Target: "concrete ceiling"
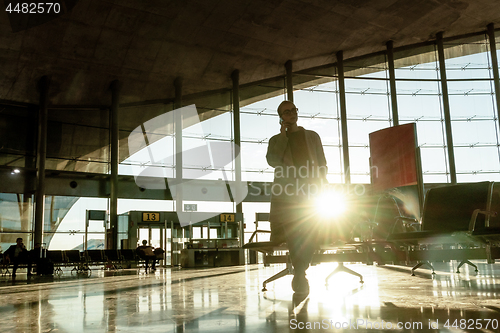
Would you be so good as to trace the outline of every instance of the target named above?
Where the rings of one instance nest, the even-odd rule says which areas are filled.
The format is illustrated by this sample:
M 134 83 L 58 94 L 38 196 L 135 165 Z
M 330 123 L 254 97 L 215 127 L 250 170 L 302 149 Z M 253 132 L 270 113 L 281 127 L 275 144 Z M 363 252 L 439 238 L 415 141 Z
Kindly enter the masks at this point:
M 173 1 L 161 0 L 64 0 L 63 14 L 47 18 L 32 13 L 32 18 L 19 21 L 19 14 L 9 16 L 3 9 L 0 14 L 0 99 L 38 104 L 37 80 L 44 75 L 51 75 L 50 102 L 56 105 L 77 105 L 110 104 L 109 82 L 117 78 L 123 83 L 121 103 L 130 103 L 174 97 L 173 81 L 177 77 L 183 78 L 183 94 L 189 94 L 231 87 L 230 73 L 235 69 L 240 69 L 240 83 L 247 83 L 284 74 L 284 62 L 292 59 L 294 71 L 335 62 L 335 53 L 343 49 L 345 59 L 385 49 L 385 43 L 392 39 L 396 47 L 434 39 L 436 32 L 444 31 L 444 37 L 485 30 L 487 24 L 494 23 L 500 28 L 500 7 L 498 1 L 486 0 L 261 0 L 254 1 L 228 0 Z

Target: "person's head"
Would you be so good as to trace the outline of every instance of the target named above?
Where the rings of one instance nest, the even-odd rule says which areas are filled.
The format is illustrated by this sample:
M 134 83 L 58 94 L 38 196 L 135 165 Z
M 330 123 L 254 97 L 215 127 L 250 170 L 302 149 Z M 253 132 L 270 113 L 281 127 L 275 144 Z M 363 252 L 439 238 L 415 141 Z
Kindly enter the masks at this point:
M 19 238 L 16 239 L 17 246 L 18 245 L 22 245 L 23 243 L 23 239 L 19 237 Z
M 142 243 L 143 245 L 147 245 L 147 240 L 143 240 Z
M 298 110 L 294 104 L 295 103 L 293 103 L 289 101 L 283 101 L 278 107 L 278 113 L 285 123 L 289 123 L 292 124 L 297 122 L 298 116 L 297 112 Z

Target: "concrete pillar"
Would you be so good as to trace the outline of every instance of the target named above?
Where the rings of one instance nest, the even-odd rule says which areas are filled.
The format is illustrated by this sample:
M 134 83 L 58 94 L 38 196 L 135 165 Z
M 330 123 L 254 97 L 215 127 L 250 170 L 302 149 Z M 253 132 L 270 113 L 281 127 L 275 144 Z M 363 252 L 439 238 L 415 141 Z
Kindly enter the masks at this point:
M 399 119 L 397 103 L 396 81 L 395 78 L 394 54 L 393 51 L 393 41 L 389 41 L 386 43 L 387 49 L 387 58 L 389 69 L 390 94 L 391 98 L 392 118 L 393 122 L 393 126 L 399 126 Z
M 343 158 L 344 162 L 344 166 L 345 184 L 351 184 L 350 174 L 350 170 L 349 149 L 348 140 L 347 117 L 346 104 L 344 71 L 343 58 L 343 51 L 338 51 L 336 55 L 337 57 L 338 82 L 339 86 L 339 90 L 340 110 L 342 142 Z
M 40 99 L 38 117 L 38 129 L 37 152 L 36 164 L 37 164 L 36 182 L 37 184 L 35 194 L 35 214 L 34 237 L 33 245 L 43 243 L 43 229 L 44 221 L 45 199 L 45 170 L 46 160 L 47 138 L 48 99 L 48 95 L 50 83 L 50 78 L 47 76 L 43 76 L 39 81 Z
M 118 194 L 118 175 L 119 153 L 119 127 L 118 114 L 119 98 L 121 87 L 119 80 L 113 80 L 111 84 L 112 101 L 109 114 L 110 118 L 109 125 L 110 123 L 110 154 L 111 152 L 110 161 L 111 166 L 110 185 L 110 215 L 109 213 L 111 234 L 110 249 L 118 249 L 118 218 L 117 214 Z
M 234 141 L 237 148 L 238 155 L 235 160 L 235 178 L 237 186 L 236 187 L 236 198 L 240 198 L 241 196 L 239 192 L 242 177 L 241 160 L 241 143 L 240 120 L 240 110 L 239 83 L 239 70 L 234 70 L 231 75 L 233 86 L 232 92 L 233 112 Z M 236 213 L 242 213 L 242 203 L 240 202 L 236 204 Z
M 34 208 L 33 210 L 34 197 L 36 186 L 37 178 L 23 173 L 24 185 L 23 196 L 18 200 L 20 207 L 21 230 L 26 231 L 31 230 L 34 226 Z M 26 152 L 24 167 L 28 169 L 36 169 L 37 145 L 38 141 L 37 136 L 38 132 L 35 126 L 34 127 L 30 122 L 27 133 L 25 150 Z M 29 113 L 36 114 L 39 108 L 35 106 L 28 107 Z M 2 238 L 0 234 L 0 242 L 10 242 L 10 238 L 8 241 L 2 241 Z M 28 239 L 24 241 L 28 244 Z
M 293 61 L 289 60 L 285 63 L 286 75 L 286 84 L 287 96 L 287 100 L 293 103 L 294 99 L 293 98 L 293 81 L 292 66 L 292 62 Z

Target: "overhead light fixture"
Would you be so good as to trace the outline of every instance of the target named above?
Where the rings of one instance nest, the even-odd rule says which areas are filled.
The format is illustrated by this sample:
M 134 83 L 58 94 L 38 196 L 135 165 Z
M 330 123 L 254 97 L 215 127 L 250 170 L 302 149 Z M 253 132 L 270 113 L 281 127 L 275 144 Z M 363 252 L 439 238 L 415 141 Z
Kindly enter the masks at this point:
M 11 173 L 11 174 L 15 175 L 13 174 L 19 174 L 20 172 L 20 170 L 18 169 L 13 169 Z

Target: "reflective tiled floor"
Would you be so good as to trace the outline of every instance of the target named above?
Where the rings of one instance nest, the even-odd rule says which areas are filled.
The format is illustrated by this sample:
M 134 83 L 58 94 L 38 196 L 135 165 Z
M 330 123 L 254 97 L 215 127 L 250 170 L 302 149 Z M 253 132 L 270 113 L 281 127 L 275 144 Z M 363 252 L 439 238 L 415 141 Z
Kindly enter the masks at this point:
M 146 274 L 136 269 L 116 271 L 94 270 L 90 278 L 72 276 L 68 270 L 61 277 L 28 279 L 22 269 L 14 282 L 10 276 L 0 277 L 0 332 L 226 332 L 336 332 L 343 326 L 343 331 L 368 332 L 392 331 L 399 332 L 500 332 L 500 265 L 479 264 L 479 275 L 468 268 L 462 268 L 462 273 L 456 275 L 456 262 L 435 264 L 436 276 L 426 269 L 419 269 L 416 276 L 410 277 L 410 267 L 394 266 L 368 266 L 359 264 L 345 265 L 363 275 L 365 283 L 361 285 L 358 278 L 343 273 L 333 276 L 326 288 L 324 278 L 335 268 L 337 264 L 323 264 L 311 267 L 307 273 L 312 288 L 309 297 L 304 300 L 294 296 L 290 286 L 291 275 L 268 285 L 268 291 L 261 292 L 262 282 L 284 266 L 279 265 L 268 267 L 257 265 L 203 269 L 160 268 L 155 274 Z

